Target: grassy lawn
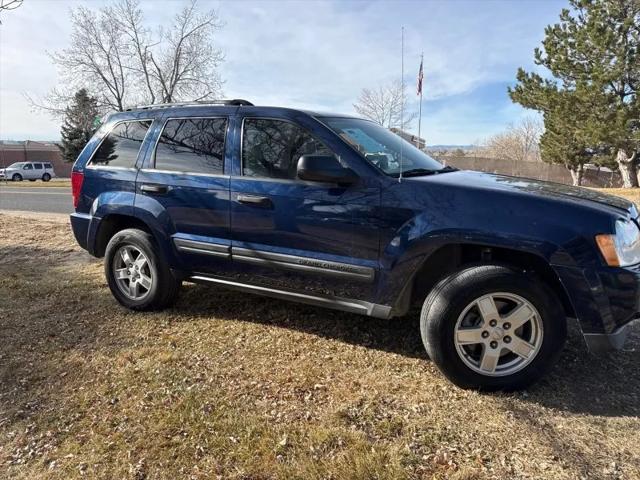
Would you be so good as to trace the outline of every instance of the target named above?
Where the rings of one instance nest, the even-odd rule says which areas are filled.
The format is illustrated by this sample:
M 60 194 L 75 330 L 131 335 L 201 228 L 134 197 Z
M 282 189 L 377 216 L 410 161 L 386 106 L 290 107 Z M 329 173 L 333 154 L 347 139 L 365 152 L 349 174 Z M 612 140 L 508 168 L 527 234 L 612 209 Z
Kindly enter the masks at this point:
M 640 478 L 640 328 L 633 329 L 628 350 L 598 358 L 588 354 L 574 328 L 558 365 L 546 379 L 525 393 L 485 395 L 458 389 L 447 382 L 427 359 L 419 340 L 417 318 L 385 321 L 200 286 L 187 285 L 177 307 L 162 313 L 132 313 L 116 305 L 105 284 L 101 263 L 77 248 L 64 217 L 56 222 L 0 214 L 0 473 L 0 478 L 98 478 L 367 479 L 612 478 Z

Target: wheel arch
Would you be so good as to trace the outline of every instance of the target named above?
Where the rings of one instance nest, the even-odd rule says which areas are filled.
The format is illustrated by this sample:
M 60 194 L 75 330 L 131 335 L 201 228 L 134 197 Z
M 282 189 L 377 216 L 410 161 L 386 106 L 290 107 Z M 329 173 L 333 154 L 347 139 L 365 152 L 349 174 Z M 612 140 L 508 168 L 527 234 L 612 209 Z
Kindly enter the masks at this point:
M 143 221 L 135 216 L 118 213 L 112 213 L 102 218 L 95 234 L 93 253 L 96 257 L 104 257 L 107 245 L 112 237 L 118 232 L 130 228 L 135 228 L 149 233 L 157 244 L 155 236 L 151 228 Z
M 449 243 L 440 247 L 424 259 L 421 264 L 407 284 L 398 302 L 405 310 L 422 303 L 435 284 L 447 275 L 467 265 L 480 264 L 484 262 L 499 263 L 522 271 L 535 276 L 549 287 L 558 297 L 564 309 L 566 316 L 576 318 L 575 309 L 565 288 L 557 274 L 547 260 L 540 255 L 526 251 L 492 245 L 468 243 Z

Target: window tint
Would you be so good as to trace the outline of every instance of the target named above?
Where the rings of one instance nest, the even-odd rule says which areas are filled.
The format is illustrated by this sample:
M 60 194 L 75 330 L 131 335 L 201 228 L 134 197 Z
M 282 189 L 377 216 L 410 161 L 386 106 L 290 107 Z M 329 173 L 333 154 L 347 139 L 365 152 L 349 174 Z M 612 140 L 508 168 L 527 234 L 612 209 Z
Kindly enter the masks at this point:
M 35 163 L 34 166 L 34 168 L 39 170 L 43 169 L 43 167 L 41 163 Z
M 33 169 L 33 165 L 29 163 L 24 165 L 23 170 L 31 170 Z
M 44 166 L 45 169 L 51 169 L 53 168 L 51 163 L 45 163 Z
M 114 128 L 109 135 L 105 138 L 92 159 L 91 163 L 96 165 L 109 166 L 126 167 L 130 168 L 135 166 L 137 156 L 145 136 L 151 124 L 150 120 L 121 123 Z
M 167 121 L 158 142 L 155 154 L 155 169 L 196 173 L 223 174 L 225 137 L 227 120 L 223 118 L 195 119 L 177 119 Z
M 301 155 L 308 154 L 332 155 L 331 151 L 299 126 L 285 121 L 262 119 L 246 118 L 244 124 L 242 154 L 243 175 L 247 176 L 292 179 L 296 178 L 297 162 Z

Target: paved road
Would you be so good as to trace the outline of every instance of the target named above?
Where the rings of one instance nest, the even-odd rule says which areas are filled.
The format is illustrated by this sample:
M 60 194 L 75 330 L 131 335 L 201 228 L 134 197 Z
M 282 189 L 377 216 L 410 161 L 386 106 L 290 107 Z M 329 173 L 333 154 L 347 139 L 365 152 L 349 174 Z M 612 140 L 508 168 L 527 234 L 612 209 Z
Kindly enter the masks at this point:
M 69 213 L 73 212 L 73 207 L 70 189 L 69 187 L 42 187 L 12 186 L 10 187 L 0 184 L 0 210 L 18 210 L 34 212 L 59 213 Z

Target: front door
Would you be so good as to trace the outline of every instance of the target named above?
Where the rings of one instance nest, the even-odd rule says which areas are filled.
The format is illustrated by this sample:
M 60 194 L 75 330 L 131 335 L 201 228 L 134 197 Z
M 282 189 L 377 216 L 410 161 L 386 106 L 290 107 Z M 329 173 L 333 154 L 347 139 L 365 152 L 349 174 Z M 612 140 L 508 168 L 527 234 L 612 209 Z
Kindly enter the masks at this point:
M 136 206 L 142 211 L 156 212 L 157 219 L 163 226 L 163 230 L 171 232 L 172 247 L 184 270 L 193 272 L 224 273 L 230 264 L 229 195 L 229 176 L 224 174 L 226 142 L 228 119 L 225 115 L 207 117 L 169 118 L 159 127 L 161 131 L 155 149 L 150 152 L 137 178 Z
M 347 187 L 331 184 L 301 181 L 297 179 L 296 168 L 299 157 L 304 154 L 339 155 L 298 123 L 288 118 L 263 118 L 246 116 L 241 123 L 241 143 L 239 171 L 231 178 L 231 214 L 233 263 L 242 281 L 278 289 L 293 289 L 317 294 L 365 300 L 372 298 L 378 263 L 379 238 L 376 218 L 379 202 L 379 186 L 363 177 L 354 185 Z

